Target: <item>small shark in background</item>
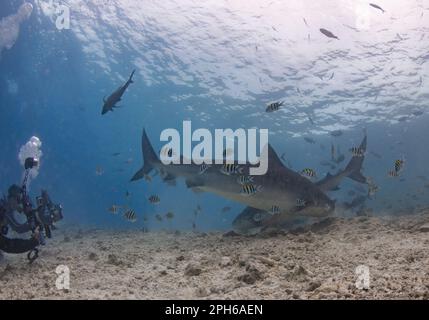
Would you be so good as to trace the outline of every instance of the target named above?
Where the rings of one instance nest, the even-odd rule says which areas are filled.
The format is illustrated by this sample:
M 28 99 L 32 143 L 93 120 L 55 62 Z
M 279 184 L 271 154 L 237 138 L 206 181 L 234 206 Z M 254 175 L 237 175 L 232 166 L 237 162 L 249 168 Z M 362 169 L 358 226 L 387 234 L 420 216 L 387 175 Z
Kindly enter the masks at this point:
M 305 218 L 305 216 L 299 214 L 299 211 L 278 214 L 274 215 L 267 211 L 259 209 L 259 208 L 247 207 L 235 218 L 232 224 L 234 231 L 239 234 L 254 235 L 267 228 L 279 228 L 290 225 L 292 221 L 301 218 Z M 362 167 L 365 157 L 353 156 L 344 170 L 340 170 L 337 174 L 333 175 L 328 173 L 327 176 L 312 186 L 318 188 L 320 192 L 326 193 L 326 192 L 339 190 L 339 185 L 343 178 L 347 177 L 359 183 L 366 184 L 368 180 L 361 174 Z M 367 137 L 366 133 L 359 147 L 366 151 L 367 146 Z
M 330 31 L 326 29 L 322 28 L 320 29 L 319 29 L 321 33 L 325 35 L 326 37 L 335 39 L 339 40 L 339 38 Z
M 114 111 L 114 108 L 120 107 L 116 105 L 121 99 L 123 95 L 127 89 L 129 85 L 133 83 L 132 79 L 135 72 L 135 70 L 133 70 L 128 80 L 124 85 L 120 87 L 115 91 L 106 99 L 106 97 L 103 98 L 104 105 L 103 106 L 101 115 L 102 114 L 103 115 L 110 111 Z
M 385 13 L 385 10 L 378 5 L 373 3 L 370 3 L 369 5 L 381 11 L 383 12 L 381 13 Z
M 233 164 L 240 169 L 238 174 L 225 174 L 223 164 L 213 164 L 201 174 L 200 165 L 192 164 L 174 164 L 164 165 L 158 158 L 144 130 L 142 140 L 142 149 L 144 161 L 144 166 L 132 177 L 131 182 L 142 178 L 153 170 L 159 171 L 165 182 L 175 181 L 179 176 L 185 179 L 187 187 L 196 192 L 210 192 L 253 208 L 284 215 L 293 215 L 317 217 L 329 216 L 335 210 L 335 201 L 331 200 L 319 187 L 298 173 L 285 167 L 269 143 L 262 152 L 268 152 L 268 170 L 265 175 L 253 176 L 249 177 L 250 164 Z M 251 179 L 251 188 L 244 188 L 246 192 L 250 190 L 251 194 L 243 194 L 243 186 L 238 180 L 243 176 Z

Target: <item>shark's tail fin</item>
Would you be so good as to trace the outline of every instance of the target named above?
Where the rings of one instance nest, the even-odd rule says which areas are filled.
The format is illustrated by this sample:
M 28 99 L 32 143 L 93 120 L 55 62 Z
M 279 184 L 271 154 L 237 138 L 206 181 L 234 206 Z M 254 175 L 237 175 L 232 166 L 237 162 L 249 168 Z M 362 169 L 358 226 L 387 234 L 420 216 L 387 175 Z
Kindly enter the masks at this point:
M 136 70 L 133 70 L 129 78 L 128 83 L 134 83 L 133 78 L 134 74 Z
M 359 148 L 363 151 L 363 155 L 357 156 L 353 156 L 346 168 L 345 171 L 350 172 L 348 176 L 348 178 L 360 183 L 366 183 L 367 181 L 366 177 L 361 173 L 362 167 L 362 165 L 365 159 L 365 157 L 367 146 L 367 137 L 366 133 L 363 140 L 361 143 Z
M 131 181 L 136 181 L 142 178 L 147 174 L 153 169 L 153 164 L 159 162 L 159 160 L 149 140 L 145 131 L 146 130 L 143 130 L 142 139 L 142 148 L 143 158 L 144 164 L 142 168 L 137 172 L 135 174 L 132 178 Z

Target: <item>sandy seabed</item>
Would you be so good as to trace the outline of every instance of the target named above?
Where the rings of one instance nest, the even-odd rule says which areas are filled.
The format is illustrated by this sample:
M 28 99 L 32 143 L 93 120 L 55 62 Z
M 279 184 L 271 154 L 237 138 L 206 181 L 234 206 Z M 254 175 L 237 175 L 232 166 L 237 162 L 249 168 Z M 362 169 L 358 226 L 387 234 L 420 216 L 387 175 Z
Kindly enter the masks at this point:
M 5 255 L 0 265 L 0 299 L 7 299 L 341 299 L 429 299 L 429 210 L 416 215 L 392 218 L 359 217 L 351 218 L 330 218 L 311 225 L 290 231 L 272 232 L 252 237 L 236 236 L 220 233 L 160 232 L 81 230 L 56 231 L 55 236 L 41 251 L 39 259 L 29 266 L 24 255 Z M 70 290 L 58 290 L 55 284 L 58 276 L 55 271 L 58 265 L 66 265 L 70 271 Z M 356 288 L 356 268 L 360 265 L 368 266 L 370 274 L 370 287 L 365 290 Z

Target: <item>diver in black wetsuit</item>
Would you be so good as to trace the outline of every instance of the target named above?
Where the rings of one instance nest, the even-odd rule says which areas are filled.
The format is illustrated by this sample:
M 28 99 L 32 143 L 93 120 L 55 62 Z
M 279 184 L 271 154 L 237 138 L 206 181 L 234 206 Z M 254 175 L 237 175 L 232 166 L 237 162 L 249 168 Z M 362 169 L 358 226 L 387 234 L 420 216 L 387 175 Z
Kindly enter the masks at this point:
M 22 187 L 13 185 L 9 188 L 7 197 L 0 200 L 0 251 L 15 254 L 28 252 L 28 258 L 32 263 L 38 256 L 38 251 L 37 247 L 44 244 L 44 236 L 51 238 L 51 229 L 54 223 L 62 219 L 62 207 L 52 203 L 47 192 L 42 190 L 41 196 L 37 197 L 37 208 L 34 209 L 27 193 L 27 182 L 29 170 L 38 164 L 37 160 L 32 158 L 28 158 L 25 163 L 26 173 Z M 31 232 L 32 234 L 30 239 L 11 239 L 6 236 L 10 228 L 20 234 Z M 26 216 L 26 222 L 20 223 L 14 218 L 15 211 Z
M 19 233 L 23 233 L 33 231 L 29 223 L 18 224 L 13 217 L 13 213 L 16 211 L 23 214 L 24 206 L 22 189 L 16 185 L 12 185 L 9 189 L 7 198 L 1 199 L 0 202 L 0 224 L 1 228 L 0 237 L 0 250 L 7 253 L 23 253 L 34 250 L 40 243 L 39 240 L 39 233 L 36 229 L 35 231 L 30 239 L 10 239 L 6 237 L 10 226 Z

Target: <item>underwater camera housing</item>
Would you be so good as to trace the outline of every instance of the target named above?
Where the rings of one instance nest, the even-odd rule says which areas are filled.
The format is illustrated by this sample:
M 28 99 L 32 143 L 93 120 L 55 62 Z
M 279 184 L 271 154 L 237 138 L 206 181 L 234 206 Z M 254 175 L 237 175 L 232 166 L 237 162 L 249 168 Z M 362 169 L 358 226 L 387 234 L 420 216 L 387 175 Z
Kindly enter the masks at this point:
M 37 215 L 37 221 L 44 227 L 47 237 L 51 239 L 51 228 L 55 226 L 53 224 L 63 219 L 62 206 L 59 204 L 54 204 L 51 200 L 46 190 L 42 190 L 40 196 L 36 197 L 37 205 L 36 213 Z
M 25 159 L 25 163 L 24 164 L 25 170 L 31 169 L 38 166 L 39 164 L 39 163 L 38 159 L 31 157 Z

